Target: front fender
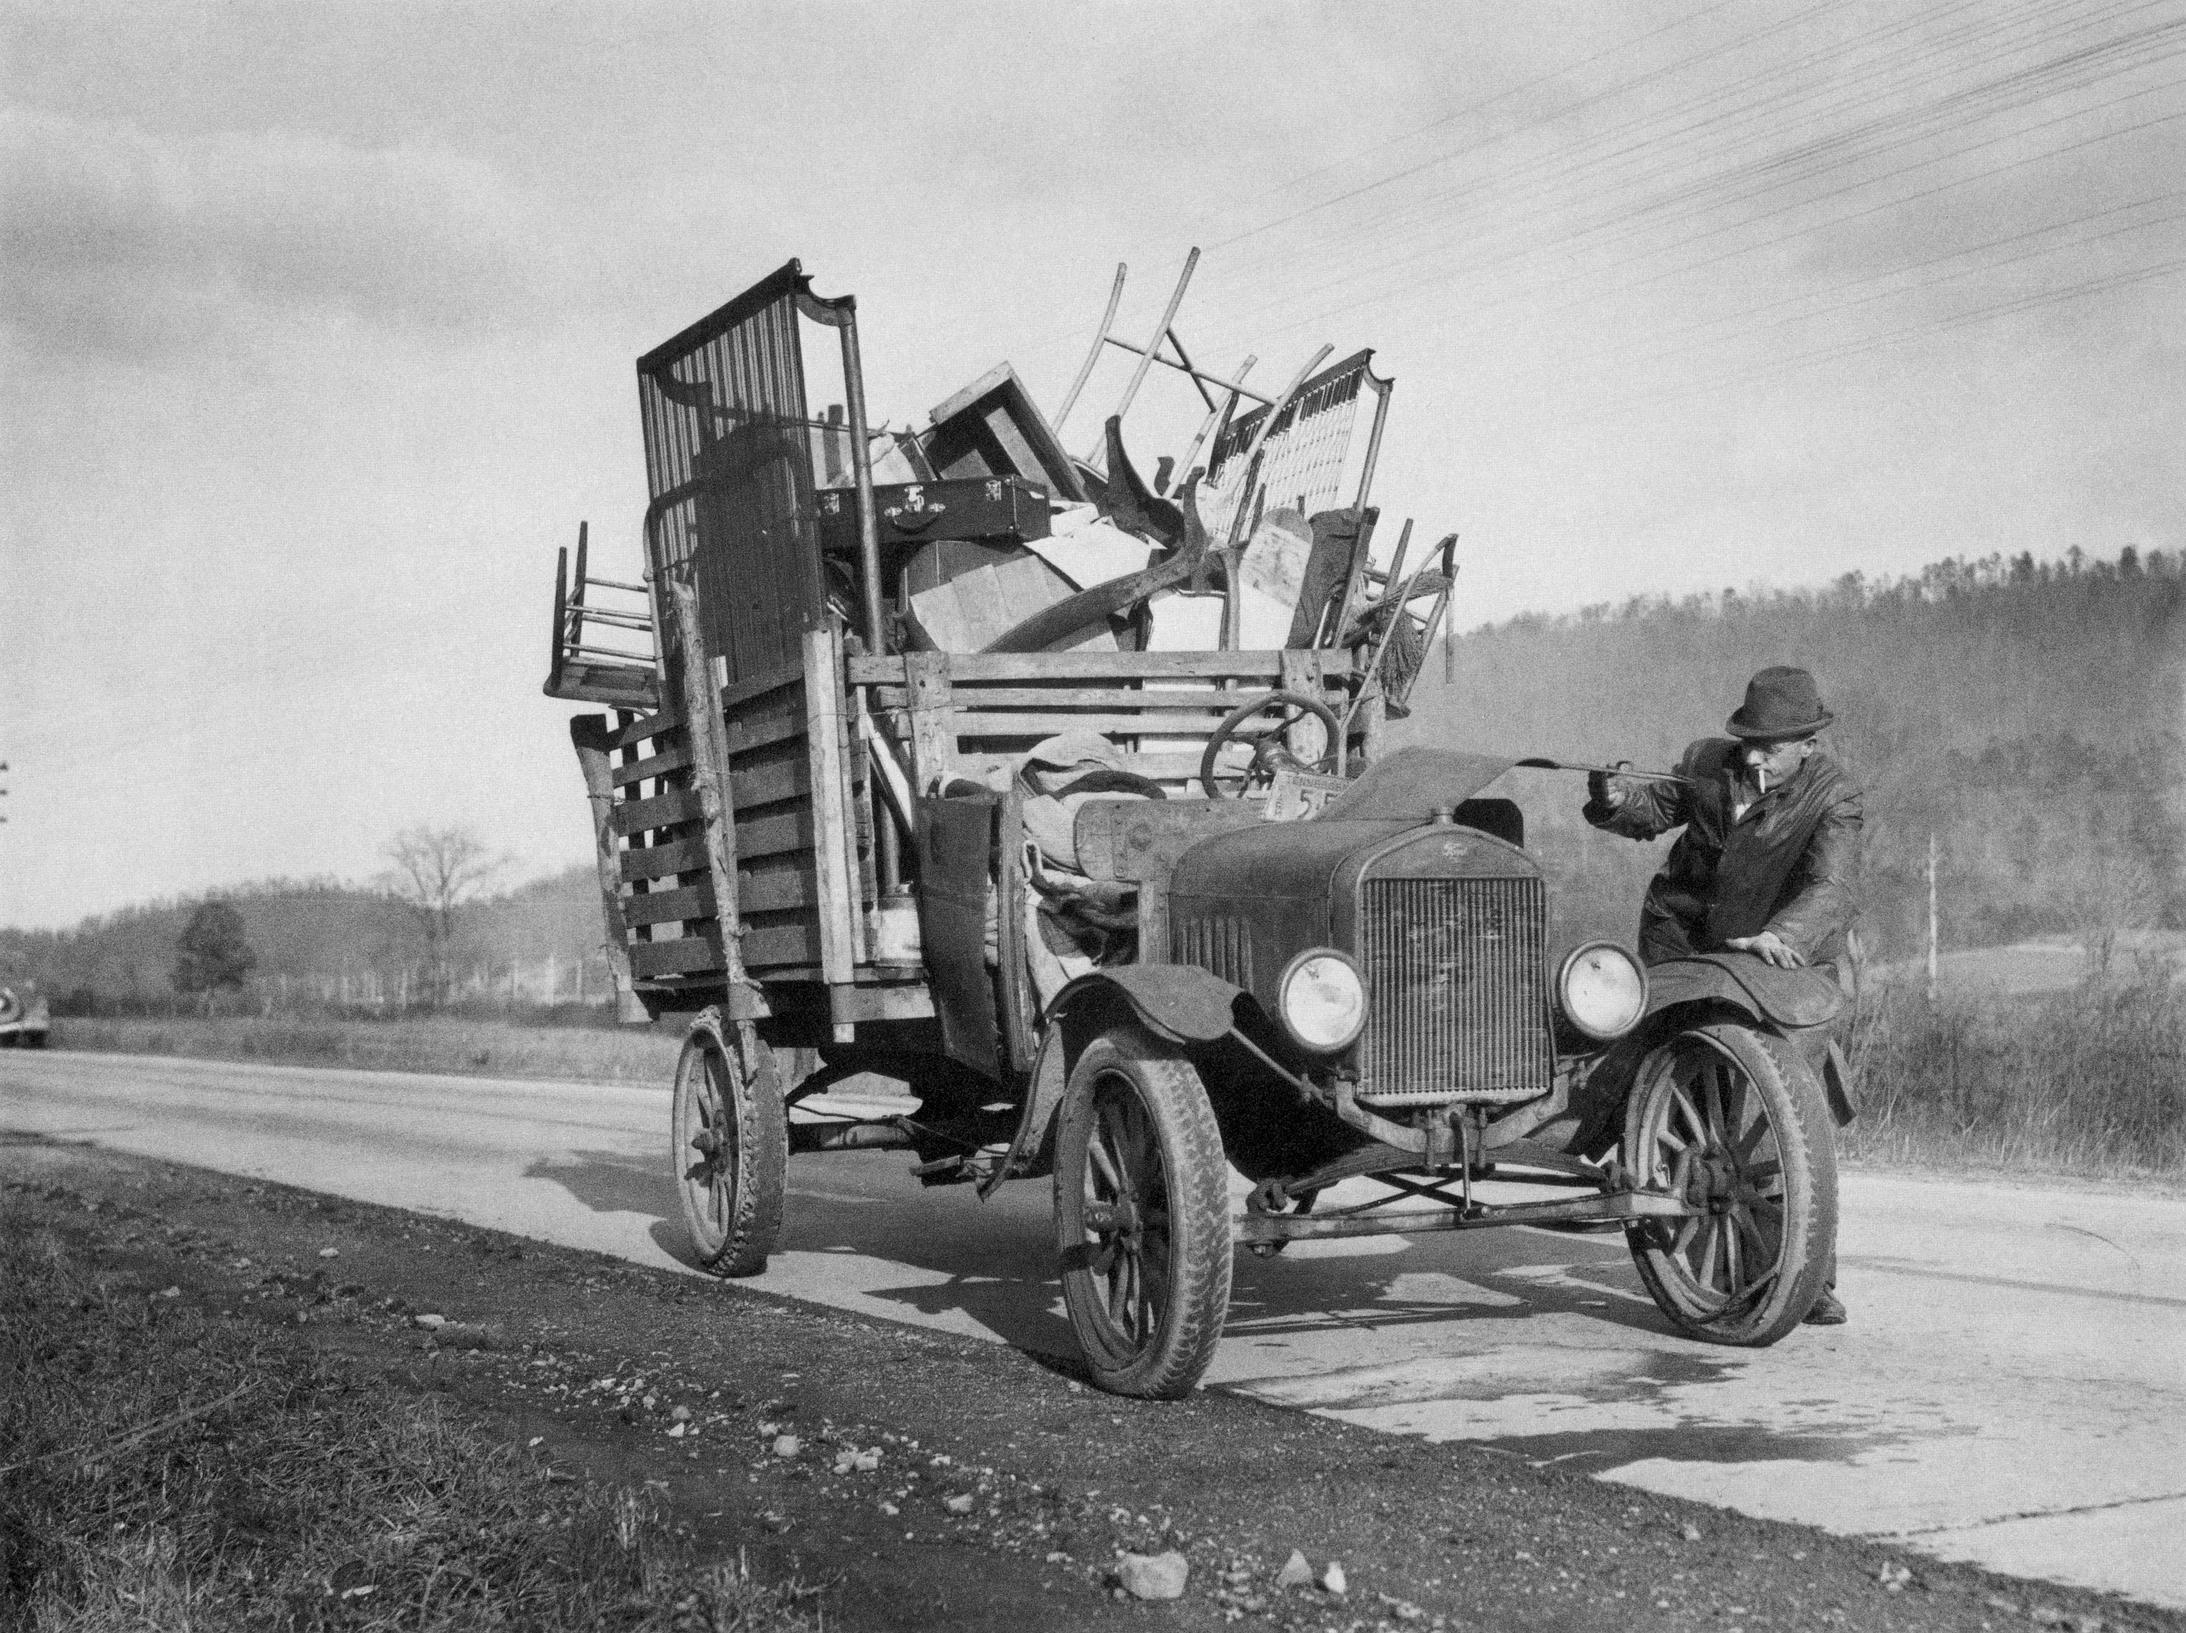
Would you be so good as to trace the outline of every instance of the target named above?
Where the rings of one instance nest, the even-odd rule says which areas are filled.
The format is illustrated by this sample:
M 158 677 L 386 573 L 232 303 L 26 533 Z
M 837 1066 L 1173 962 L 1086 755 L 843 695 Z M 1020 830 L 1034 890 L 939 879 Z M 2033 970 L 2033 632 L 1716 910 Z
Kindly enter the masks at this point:
M 1771 1027 L 1800 1030 L 1825 1025 L 1837 1019 L 1848 1003 L 1833 964 L 1780 970 L 1754 954 L 1731 951 L 1666 961 L 1647 968 L 1648 1017 L 1681 1005 L 1700 1002 L 1725 1004 Z
M 1234 1024 L 1234 1003 L 1243 990 L 1196 965 L 1136 964 L 1093 971 L 1067 984 L 1048 1009 L 1051 1026 L 1063 1020 L 1077 1006 L 1097 1002 L 1107 993 L 1121 997 L 1150 1032 L 1178 1044 L 1207 1043 L 1227 1037 Z
M 1051 1169 L 1054 1128 L 1071 1068 L 1087 1041 L 1085 1024 L 1123 1007 L 1152 1034 L 1181 1045 L 1209 1044 L 1227 1037 L 1233 1031 L 1235 1002 L 1243 990 L 1199 967 L 1180 965 L 1124 965 L 1090 972 L 1068 983 L 1048 1007 L 1047 1023 L 1027 1088 L 1019 1124 L 1006 1157 L 978 1188 L 983 1198 L 1008 1177 L 1037 1177 Z

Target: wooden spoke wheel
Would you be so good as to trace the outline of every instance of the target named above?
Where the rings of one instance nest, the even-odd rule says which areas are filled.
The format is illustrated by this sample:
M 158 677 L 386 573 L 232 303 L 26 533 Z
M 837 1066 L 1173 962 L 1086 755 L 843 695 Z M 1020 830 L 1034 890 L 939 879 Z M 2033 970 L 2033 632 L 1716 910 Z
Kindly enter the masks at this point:
M 1218 1129 L 1197 1071 L 1188 1060 L 1137 1029 L 1120 1029 L 1095 1040 L 1079 1058 L 1062 1106 L 1055 1172 L 1055 1213 L 1065 1306 L 1096 1384 L 1114 1393 L 1145 1398 L 1179 1398 L 1192 1392 L 1211 1361 L 1228 1311 L 1233 1266 L 1226 1161 Z
M 1782 1039 L 1741 1023 L 1717 1022 L 1680 1032 L 1649 1054 L 1639 1069 L 1627 1106 L 1624 1159 L 1640 1186 L 1678 1195 L 1698 1211 L 1690 1217 L 1637 1224 L 1628 1235 L 1640 1276 L 1663 1314 L 1686 1335 L 1705 1341 L 1758 1347 L 1773 1343 L 1801 1321 L 1823 1288 L 1834 1253 L 1838 1193 L 1833 1126 L 1816 1077 Z
M 672 1109 L 671 1162 L 693 1253 L 700 1265 L 722 1276 L 748 1276 L 762 1272 L 780 1234 L 787 1163 L 787 1117 L 780 1088 L 768 1058 L 756 1082 L 745 1072 L 718 1011 L 707 1010 L 693 1023 L 677 1066 Z

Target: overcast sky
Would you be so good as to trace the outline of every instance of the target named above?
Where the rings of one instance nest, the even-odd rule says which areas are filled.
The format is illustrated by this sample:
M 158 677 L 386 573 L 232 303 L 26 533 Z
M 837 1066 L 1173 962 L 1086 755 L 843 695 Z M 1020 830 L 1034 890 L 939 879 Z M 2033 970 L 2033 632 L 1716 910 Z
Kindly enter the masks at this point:
M 1968 0 L 1216 5 L 787 5 L 15 5 L 1 10 L 0 754 L 0 924 L 60 925 L 131 902 L 275 876 L 371 877 L 388 836 L 413 823 L 470 823 L 525 876 L 586 858 L 589 829 L 560 703 L 543 698 L 554 550 L 591 519 L 597 569 L 635 576 L 643 492 L 633 358 L 794 255 L 825 294 L 857 294 L 873 416 L 904 424 L 1004 357 L 1052 409 L 1086 349 L 1119 260 L 1130 263 L 1125 323 L 1148 331 L 1189 248 L 1206 249 L 1178 327 L 1201 360 L 1285 378 L 1320 344 L 1371 346 L 1397 385 L 1377 496 L 1387 515 L 1462 534 L 1459 626 L 1645 594 L 1901 573 L 1947 555 L 2186 544 L 2186 0 Z M 1128 439 L 1145 469 L 1190 434 L 1189 398 L 1172 376 L 1134 408 Z M 1122 384 L 1118 359 L 1067 428 L 1078 447 Z

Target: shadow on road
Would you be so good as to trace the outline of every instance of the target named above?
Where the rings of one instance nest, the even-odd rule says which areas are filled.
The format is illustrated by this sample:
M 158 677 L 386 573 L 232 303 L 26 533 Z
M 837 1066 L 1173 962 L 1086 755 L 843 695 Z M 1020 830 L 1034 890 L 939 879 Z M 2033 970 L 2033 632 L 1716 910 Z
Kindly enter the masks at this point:
M 1436 1328 L 1460 1344 L 1462 1332 L 1493 1326 L 1501 1343 L 1540 1318 L 1566 1316 L 1676 1344 L 1639 1285 L 1621 1239 L 1509 1230 L 1420 1237 L 1393 1251 L 1389 1238 L 1317 1246 L 1267 1259 L 1239 1255 L 1229 1332 L 1232 1339 L 1309 1341 L 1317 1336 L 1416 1328 L 1411 1346 L 1432 1345 Z M 1060 1313 L 1046 1184 L 1037 1182 L 1005 1187 L 992 1202 L 979 1203 L 967 1189 L 940 1196 L 910 1180 L 893 1154 L 873 1153 L 791 1166 L 782 1253 L 841 1254 L 923 1273 L 916 1280 L 891 1282 L 886 1271 L 859 1284 L 861 1294 L 931 1319 L 958 1316 L 1014 1347 L 1041 1354 L 1073 1353 L 1076 1345 Z M 634 1213 L 650 1218 L 649 1235 L 666 1253 L 690 1263 L 673 1183 L 660 1161 L 625 1150 L 592 1149 L 531 1164 L 525 1177 L 551 1180 L 594 1212 Z M 758 1283 L 764 1289 L 797 1296 L 779 1269 Z

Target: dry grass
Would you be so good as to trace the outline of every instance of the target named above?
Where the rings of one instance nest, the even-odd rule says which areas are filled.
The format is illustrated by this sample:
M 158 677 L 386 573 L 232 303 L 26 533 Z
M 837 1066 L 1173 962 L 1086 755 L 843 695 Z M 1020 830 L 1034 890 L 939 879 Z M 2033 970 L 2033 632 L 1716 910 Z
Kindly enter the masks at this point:
M 2041 998 L 1994 995 L 1947 997 L 1932 1009 L 1911 986 L 1888 987 L 1860 1019 L 1851 1052 L 1862 1088 L 1861 1117 L 1843 1134 L 1846 1154 L 1856 1160 L 2065 1173 L 2106 1177 L 2186 1178 L 2186 995 L 2165 961 L 2150 957 L 2126 977 L 2085 982 L 2071 990 Z
M 618 1629 L 688 1633 L 807 1628 L 794 1594 L 761 1585 L 736 1567 L 704 1569 L 641 1493 L 555 1483 L 531 1454 L 494 1442 L 445 1406 L 342 1371 L 275 1330 L 248 1331 L 94 1273 L 82 1252 L 10 1208 L 0 1221 L 0 1629 L 104 1631 L 110 1629 Z
M 1948 996 L 1931 1011 L 1911 983 L 1880 985 L 1860 1020 L 1851 1050 L 1862 1086 L 1862 1116 L 1843 1134 L 1843 1150 L 1852 1161 L 2116 1177 L 2143 1175 L 2186 1177 L 2186 991 L 2165 959 L 2142 955 L 2129 972 L 2048 995 L 1977 991 Z M 672 1029 L 544 1027 L 453 1017 L 363 1020 L 195 1016 L 67 1018 L 55 1022 L 53 1047 L 473 1075 L 668 1085 L 680 1043 Z
M 53 1024 L 51 1048 L 487 1076 L 669 1084 L 681 1042 L 677 1032 L 636 1027 L 620 1030 L 568 1027 L 529 1027 L 509 1022 L 445 1017 L 366 1020 L 242 1016 L 114 1017 L 62 1017 Z

